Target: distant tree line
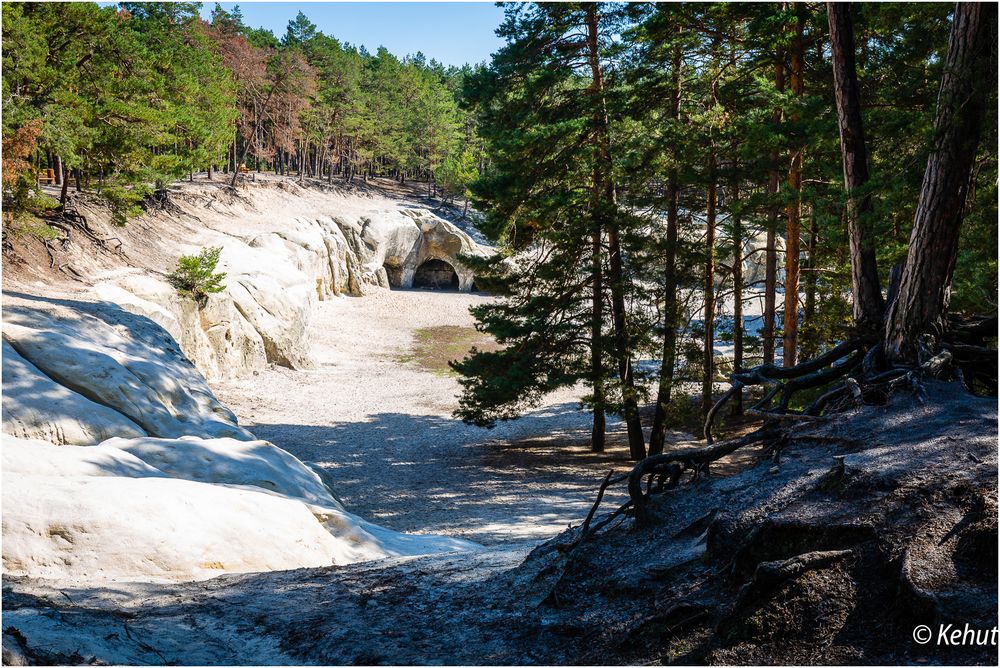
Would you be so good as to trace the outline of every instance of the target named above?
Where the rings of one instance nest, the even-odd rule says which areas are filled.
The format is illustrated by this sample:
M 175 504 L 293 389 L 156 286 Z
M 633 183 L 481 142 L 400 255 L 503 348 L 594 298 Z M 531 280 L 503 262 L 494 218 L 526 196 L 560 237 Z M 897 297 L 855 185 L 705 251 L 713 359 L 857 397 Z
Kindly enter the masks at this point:
M 374 55 L 323 34 L 300 12 L 280 39 L 269 31 L 245 26 L 238 6 L 227 12 L 217 4 L 208 22 L 200 17 L 201 3 L 121 3 L 117 8 L 85 3 L 28 3 L 3 5 L 3 115 L 5 224 L 22 214 L 65 203 L 69 189 L 97 191 L 111 206 L 120 222 L 138 212 L 137 204 L 154 190 L 198 172 L 226 171 L 234 182 L 241 166 L 299 177 L 352 180 L 377 175 L 426 181 L 430 192 L 452 198 L 462 197 L 484 160 L 471 117 L 459 105 L 463 79 L 471 69 L 444 66 L 419 54 L 400 60 L 381 47 Z M 61 191 L 58 204 L 40 195 L 33 184 L 50 169 Z

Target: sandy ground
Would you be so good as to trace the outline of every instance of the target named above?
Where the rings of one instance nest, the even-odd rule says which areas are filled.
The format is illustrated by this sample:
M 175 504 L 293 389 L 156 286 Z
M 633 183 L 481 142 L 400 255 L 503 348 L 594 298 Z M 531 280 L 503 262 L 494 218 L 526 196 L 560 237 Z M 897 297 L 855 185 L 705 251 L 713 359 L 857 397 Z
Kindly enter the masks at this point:
M 607 469 L 629 469 L 626 447 L 616 445 L 600 456 L 588 452 L 590 414 L 579 409 L 579 391 L 562 391 L 522 419 L 487 430 L 466 425 L 451 416 L 460 387 L 454 377 L 425 371 L 402 360 L 412 349 L 414 331 L 425 326 L 473 324 L 468 307 L 489 298 L 480 295 L 416 290 L 379 291 L 362 298 L 343 297 L 319 303 L 310 326 L 317 369 L 299 372 L 275 366 L 253 378 L 214 385 L 219 399 L 235 411 L 245 427 L 305 460 L 317 462 L 329 471 L 347 508 L 366 518 L 396 530 L 451 534 L 487 544 L 544 538 L 584 519 Z M 612 440 L 618 440 L 624 426 L 611 421 Z

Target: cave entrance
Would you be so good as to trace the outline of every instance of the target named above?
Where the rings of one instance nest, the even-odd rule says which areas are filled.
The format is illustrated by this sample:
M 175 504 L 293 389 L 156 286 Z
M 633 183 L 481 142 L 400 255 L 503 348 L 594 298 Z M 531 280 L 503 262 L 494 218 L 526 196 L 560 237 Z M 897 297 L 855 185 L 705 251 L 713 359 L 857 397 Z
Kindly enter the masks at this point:
M 452 289 L 457 290 L 459 286 L 459 278 L 453 267 L 445 261 L 434 259 L 423 262 L 417 269 L 413 281 L 413 288 Z

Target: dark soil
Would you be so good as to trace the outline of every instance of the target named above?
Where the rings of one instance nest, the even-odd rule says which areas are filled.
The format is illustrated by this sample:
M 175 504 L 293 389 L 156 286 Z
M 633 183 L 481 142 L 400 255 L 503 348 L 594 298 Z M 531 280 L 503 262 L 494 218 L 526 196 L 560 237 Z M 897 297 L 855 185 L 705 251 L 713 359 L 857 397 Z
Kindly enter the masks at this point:
M 476 553 L 220 578 L 203 583 L 66 588 L 39 581 L 9 579 L 4 586 L 4 627 L 16 629 L 17 651 L 33 660 L 145 663 L 453 664 L 997 664 L 997 645 L 956 647 L 935 642 L 940 624 L 993 630 L 997 622 L 997 401 L 970 396 L 959 384 L 930 381 L 921 397 L 901 390 L 880 406 L 862 406 L 824 419 L 791 424 L 767 454 L 759 452 L 727 475 L 709 475 L 653 497 L 654 522 L 641 528 L 625 516 L 574 548 L 581 531 L 575 527 L 533 549 L 506 546 Z M 912 639 L 915 626 L 928 625 L 936 637 L 923 646 Z M 121 637 L 122 619 L 141 644 Z

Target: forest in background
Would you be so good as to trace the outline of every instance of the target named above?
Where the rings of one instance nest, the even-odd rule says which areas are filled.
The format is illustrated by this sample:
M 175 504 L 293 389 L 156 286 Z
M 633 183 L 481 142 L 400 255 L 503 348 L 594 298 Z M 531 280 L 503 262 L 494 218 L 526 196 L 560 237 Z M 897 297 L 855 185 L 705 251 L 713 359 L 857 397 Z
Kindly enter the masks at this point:
M 235 175 L 239 165 L 301 177 L 355 179 L 378 175 L 433 181 L 446 197 L 460 197 L 475 173 L 478 154 L 472 117 L 459 108 L 462 83 L 470 68 L 446 67 L 419 54 L 399 59 L 381 47 L 374 55 L 324 34 L 300 11 L 282 36 L 244 25 L 238 5 L 229 13 L 216 4 L 208 22 L 200 18 L 201 2 L 177 3 L 121 3 L 118 8 L 86 3 L 5 3 L 3 7 L 3 109 L 5 227 L 13 226 L 15 218 L 66 202 L 67 189 L 96 191 L 118 214 L 120 223 L 139 213 L 142 200 L 177 179 L 216 170 Z M 63 190 L 60 203 L 40 196 L 32 187 L 39 173 L 50 169 Z
M 660 451 L 665 429 L 691 411 L 685 387 L 700 384 L 699 418 L 715 403 L 717 383 L 758 363 L 784 365 L 845 351 L 852 364 L 887 333 L 886 303 L 897 291 L 920 321 L 907 324 L 900 359 L 913 359 L 920 328 L 946 329 L 946 314 L 995 314 L 997 298 L 996 8 L 956 25 L 971 5 L 882 3 L 511 4 L 499 33 L 508 42 L 487 65 L 448 69 L 419 55 L 399 59 L 382 48 L 374 55 L 323 34 L 300 12 L 282 37 L 244 25 L 237 9 L 201 20 L 198 3 L 96 5 L 85 3 L 5 3 L 3 7 L 4 234 L 52 234 L 71 189 L 100 194 L 124 224 L 157 189 L 198 172 L 224 171 L 235 185 L 240 165 L 299 178 L 349 181 L 377 176 L 426 182 L 428 194 L 456 199 L 471 193 L 485 233 L 501 251 L 491 262 L 475 262 L 479 284 L 500 298 L 475 310 L 481 326 L 506 346 L 456 364 L 465 385 L 459 416 L 481 425 L 515 417 L 551 390 L 583 381 L 591 387 L 594 449 L 603 448 L 606 412 L 625 416 L 633 458 L 646 454 L 638 407 L 651 399 L 656 406 L 648 453 Z M 995 369 L 965 378 L 977 391 L 995 391 Z M 795 398 L 792 411 L 823 395 L 832 375 Z M 45 196 L 35 185 L 50 169 L 62 191 L 58 199 Z M 748 328 L 742 306 L 761 296 L 760 327 Z M 744 277 L 744 260 L 762 255 L 763 279 Z M 913 256 L 921 248 L 944 259 L 943 266 L 926 268 Z M 927 188 L 932 164 L 943 177 L 938 191 Z M 714 354 L 719 339 L 732 343 L 731 359 Z M 965 51 L 950 48 L 958 30 L 971 47 Z M 982 363 L 982 352 L 967 351 L 966 369 Z M 927 309 L 919 298 L 932 283 L 936 295 Z

